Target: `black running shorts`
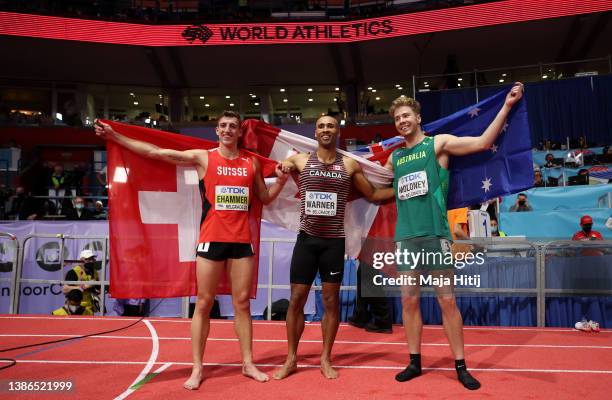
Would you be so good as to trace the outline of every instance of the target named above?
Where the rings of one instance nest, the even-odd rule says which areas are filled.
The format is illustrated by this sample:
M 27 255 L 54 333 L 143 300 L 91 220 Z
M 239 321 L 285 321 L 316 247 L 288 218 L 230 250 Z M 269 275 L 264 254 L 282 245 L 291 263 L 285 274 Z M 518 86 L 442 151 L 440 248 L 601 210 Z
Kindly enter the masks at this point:
M 290 282 L 296 284 L 301 284 L 312 285 L 318 271 L 322 282 L 339 283 L 342 281 L 344 269 L 345 238 L 325 238 L 313 236 L 301 231 L 298 236 L 293 252 L 290 270 Z
M 203 258 L 215 261 L 221 261 L 229 259 L 236 259 L 253 256 L 254 254 L 252 247 L 250 243 L 213 242 L 208 242 L 206 243 L 200 243 L 197 248 L 197 256 L 203 257 Z

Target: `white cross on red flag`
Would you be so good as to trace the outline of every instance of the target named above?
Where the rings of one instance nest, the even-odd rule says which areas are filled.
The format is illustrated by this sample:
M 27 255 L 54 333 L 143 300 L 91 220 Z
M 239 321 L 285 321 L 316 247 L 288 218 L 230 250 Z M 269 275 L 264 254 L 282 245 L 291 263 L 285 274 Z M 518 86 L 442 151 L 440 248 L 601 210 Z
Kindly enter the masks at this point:
M 107 144 L 108 156 L 110 258 L 111 262 L 110 281 L 111 295 L 116 298 L 155 298 L 187 296 L 196 294 L 195 265 L 195 255 L 202 212 L 202 201 L 197 173 L 194 167 L 180 166 L 144 157 L 127 150 L 110 140 Z M 178 150 L 199 149 L 212 149 L 219 145 L 214 142 L 105 120 L 114 130 L 126 136 L 162 147 Z M 261 210 L 261 203 L 253 198 L 249 213 L 256 271 L 258 262 Z M 260 160 L 264 177 L 273 174 L 276 162 L 256 155 Z M 218 294 L 229 294 L 229 286 L 224 279 L 219 288 Z M 257 273 L 255 272 L 251 294 L 256 295 Z

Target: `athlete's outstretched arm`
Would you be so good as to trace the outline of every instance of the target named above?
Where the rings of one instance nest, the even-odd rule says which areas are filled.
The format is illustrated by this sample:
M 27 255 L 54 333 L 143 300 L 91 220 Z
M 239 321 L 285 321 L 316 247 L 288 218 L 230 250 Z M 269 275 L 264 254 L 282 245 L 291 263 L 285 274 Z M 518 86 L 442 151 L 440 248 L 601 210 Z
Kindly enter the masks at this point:
M 208 157 L 207 151 L 198 149 L 192 150 L 180 151 L 169 149 L 164 149 L 152 144 L 127 137 L 113 130 L 111 126 L 96 119 L 94 126 L 96 135 L 108 140 L 111 140 L 128 149 L 136 153 L 146 157 L 163 161 L 179 165 L 197 165 L 206 168 Z
M 297 168 L 295 161 L 295 155 L 292 156 L 287 158 L 279 163 L 279 168 L 285 173 L 289 173 L 294 172 Z
M 276 182 L 268 188 L 265 183 L 261 173 L 261 167 L 259 161 L 253 156 L 254 176 L 254 186 L 255 194 L 263 204 L 270 204 L 278 195 L 287 181 L 289 174 L 282 171 L 281 164 L 277 165 L 276 170 L 277 175 Z
M 309 153 L 299 153 L 295 154 L 280 162 L 280 167 L 282 172 L 289 173 L 299 174 L 304 168 L 309 157 Z
M 517 82 L 507 94 L 504 104 L 494 119 L 481 136 L 473 137 L 460 137 L 444 134 L 436 136 L 436 140 L 441 147 L 436 152 L 442 151 L 449 155 L 460 156 L 488 150 L 494 144 L 496 139 L 502 130 L 506 120 L 512 108 L 522 97 L 524 88 L 522 83 Z
M 353 172 L 352 179 L 355 186 L 369 201 L 378 202 L 394 197 L 393 187 L 381 188 L 375 188 L 368 180 L 364 174 L 360 164 L 355 160 L 348 158 L 348 162 Z

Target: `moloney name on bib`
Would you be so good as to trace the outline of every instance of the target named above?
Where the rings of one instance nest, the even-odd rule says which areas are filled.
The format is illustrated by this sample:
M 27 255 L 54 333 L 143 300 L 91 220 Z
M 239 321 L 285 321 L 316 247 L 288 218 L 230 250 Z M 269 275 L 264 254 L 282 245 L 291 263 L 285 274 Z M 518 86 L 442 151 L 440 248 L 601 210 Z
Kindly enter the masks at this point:
M 427 194 L 428 190 L 428 184 L 427 175 L 425 171 L 420 171 L 408 174 L 401 177 L 398 182 L 398 198 L 401 200 L 405 200 L 413 197 L 420 196 Z

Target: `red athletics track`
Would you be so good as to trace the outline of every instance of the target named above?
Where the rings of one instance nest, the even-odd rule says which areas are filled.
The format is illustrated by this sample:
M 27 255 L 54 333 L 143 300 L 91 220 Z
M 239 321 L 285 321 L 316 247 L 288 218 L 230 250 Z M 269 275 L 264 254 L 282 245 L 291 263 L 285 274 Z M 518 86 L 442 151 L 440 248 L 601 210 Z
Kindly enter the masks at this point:
M 241 376 L 239 350 L 231 321 L 213 320 L 205 358 L 205 380 L 199 390 L 191 392 L 181 388 L 191 369 L 189 321 L 182 319 L 148 319 L 128 329 L 108 335 L 0 353 L 0 358 L 17 358 L 17 366 L 0 371 L 0 380 L 6 385 L 7 380 L 73 380 L 75 391 L 59 394 L 0 394 L 3 398 L 26 399 L 111 399 L 119 397 L 133 399 L 324 399 L 387 399 L 411 396 L 434 399 L 454 398 L 533 399 L 608 399 L 612 390 L 612 329 L 597 333 L 586 333 L 568 329 L 546 328 L 465 327 L 465 337 L 468 366 L 484 386 L 474 393 L 465 389 L 456 381 L 453 362 L 441 326 L 426 326 L 423 335 L 423 376 L 406 383 L 396 383 L 393 376 L 404 368 L 408 355 L 402 328 L 396 325 L 391 335 L 369 333 L 344 324 L 340 326 L 334 350 L 334 365 L 339 368 L 340 378 L 333 381 L 323 378 L 318 369 L 318 357 L 321 347 L 320 324 L 307 324 L 300 347 L 299 371 L 285 380 L 258 383 Z M 0 315 L 0 345 L 2 349 L 118 328 L 136 320 L 130 318 L 21 316 Z M 256 362 L 267 374 L 283 362 L 286 351 L 284 323 L 256 321 L 254 325 L 254 354 Z

